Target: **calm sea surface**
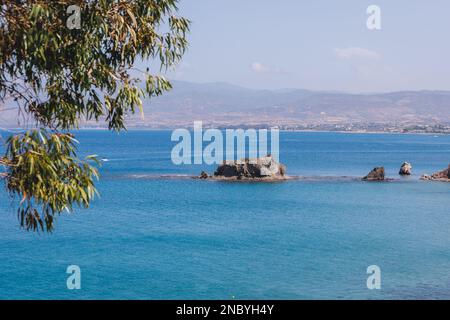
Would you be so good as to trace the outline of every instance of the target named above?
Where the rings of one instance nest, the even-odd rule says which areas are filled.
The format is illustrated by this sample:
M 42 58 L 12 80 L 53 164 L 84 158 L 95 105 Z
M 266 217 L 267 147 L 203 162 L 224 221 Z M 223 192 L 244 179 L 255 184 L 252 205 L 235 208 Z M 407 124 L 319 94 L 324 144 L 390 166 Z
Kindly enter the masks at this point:
M 35 234 L 20 230 L 13 204 L 3 191 L 0 195 L 0 299 L 109 299 L 306 299 L 367 299 L 450 298 L 450 184 L 419 181 L 419 175 L 445 169 L 450 162 L 450 136 L 316 133 L 281 132 L 280 137 L 280 160 L 287 165 L 288 174 L 305 176 L 309 179 L 275 183 L 236 183 L 193 180 L 182 176 L 197 174 L 202 170 L 214 171 L 212 166 L 175 166 L 170 159 L 170 152 L 175 143 L 170 141 L 170 131 L 131 131 L 121 135 L 100 131 L 82 131 L 77 134 L 81 154 L 96 154 L 108 160 L 101 169 L 102 178 L 98 185 L 102 198 L 94 200 L 91 208 L 59 216 L 54 234 Z M 399 180 L 387 183 L 366 183 L 353 179 L 342 179 L 341 176 L 361 177 L 374 167 L 386 166 L 388 176 Z M 77 264 L 81 269 L 81 290 L 68 290 L 66 286 L 66 267 Z M 377 264 L 381 269 L 381 290 L 368 290 L 366 268 Z M 412 162 L 415 175 L 401 180 L 396 174 L 403 160 Z M 157 178 L 167 174 L 170 178 Z

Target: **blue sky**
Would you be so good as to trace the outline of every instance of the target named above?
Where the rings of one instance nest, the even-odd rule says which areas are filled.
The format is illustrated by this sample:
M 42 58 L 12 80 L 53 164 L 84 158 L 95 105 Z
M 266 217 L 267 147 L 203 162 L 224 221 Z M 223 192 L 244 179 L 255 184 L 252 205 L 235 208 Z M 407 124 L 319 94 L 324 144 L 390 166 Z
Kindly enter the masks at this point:
M 318 90 L 336 90 L 354 92 L 371 92 L 405 90 L 437 89 L 450 90 L 450 56 L 450 0 L 426 0 L 352 0 L 330 1 L 318 0 L 304 1 L 282 0 L 278 1 L 260 0 L 180 0 L 180 14 L 193 21 L 189 37 L 190 47 L 181 64 L 168 76 L 173 79 L 197 82 L 212 82 L 223 81 L 251 88 L 277 89 L 282 88 L 302 88 Z M 381 8 L 382 30 L 369 31 L 366 26 L 367 15 L 366 10 L 369 5 L 377 5 Z

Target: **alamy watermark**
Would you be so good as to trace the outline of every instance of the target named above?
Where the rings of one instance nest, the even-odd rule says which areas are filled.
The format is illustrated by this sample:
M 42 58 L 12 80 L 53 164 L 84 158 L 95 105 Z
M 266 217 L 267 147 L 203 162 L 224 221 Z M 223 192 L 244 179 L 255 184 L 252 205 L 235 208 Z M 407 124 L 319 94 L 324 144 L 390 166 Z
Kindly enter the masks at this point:
M 203 126 L 202 121 L 195 121 L 193 131 L 186 129 L 177 129 L 172 132 L 171 141 L 178 142 L 173 148 L 171 152 L 171 158 L 173 163 L 177 165 L 186 164 L 220 164 L 225 160 L 237 160 L 246 158 L 256 162 L 258 157 L 263 157 L 269 155 L 276 161 L 279 161 L 279 129 L 275 127 L 269 130 L 265 129 L 227 129 L 223 131 L 218 129 L 209 129 L 203 130 Z
M 79 266 L 77 265 L 69 265 L 66 270 L 66 273 L 70 275 L 69 276 L 66 281 L 67 289 L 72 290 L 77 289 L 77 290 L 81 289 L 81 270 Z
M 377 5 L 371 5 L 367 8 L 366 12 L 369 16 L 366 22 L 366 25 L 369 30 L 381 30 L 381 8 Z
M 382 26 L 381 25 L 381 10 L 380 6 L 372 4 L 368 6 L 366 10 L 368 17 L 366 23 L 367 28 L 370 30 L 381 30 Z M 66 25 L 70 30 L 77 29 L 81 29 L 81 8 L 77 5 L 71 5 L 67 7 L 66 13 L 69 15 L 66 21 Z
M 66 11 L 69 16 L 66 21 L 66 24 L 67 28 L 71 30 L 76 29 L 81 29 L 81 9 L 79 6 L 75 5 L 69 5 Z
M 367 284 L 367 288 L 371 290 L 376 289 L 381 289 L 381 270 L 379 266 L 375 265 L 371 265 L 367 267 L 367 274 L 369 274 L 369 276 L 366 283 Z

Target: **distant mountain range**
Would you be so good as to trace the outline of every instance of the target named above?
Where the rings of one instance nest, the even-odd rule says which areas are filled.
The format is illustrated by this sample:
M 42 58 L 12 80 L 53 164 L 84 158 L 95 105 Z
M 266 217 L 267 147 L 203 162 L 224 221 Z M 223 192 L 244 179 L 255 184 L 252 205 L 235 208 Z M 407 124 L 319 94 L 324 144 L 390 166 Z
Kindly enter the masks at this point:
M 450 91 L 408 91 L 388 93 L 364 94 L 353 94 L 338 92 L 314 91 L 299 89 L 267 90 L 258 90 L 248 89 L 225 83 L 210 83 L 202 84 L 174 81 L 174 90 L 151 101 L 145 101 L 145 120 L 134 116 L 129 123 L 135 126 L 168 127 L 192 125 L 194 120 L 201 120 L 208 126 L 262 126 L 266 125 L 291 126 L 306 125 L 378 123 L 403 125 L 424 124 L 450 124 Z
M 407 91 L 387 93 L 353 94 L 338 92 L 312 91 L 300 89 L 260 90 L 249 89 L 225 83 L 207 83 L 203 84 L 177 81 L 173 81 L 174 89 L 160 97 L 144 101 L 145 115 L 144 120 L 138 115 L 130 116 L 127 121 L 129 127 L 165 128 L 192 126 L 193 121 L 203 121 L 205 126 L 225 127 L 236 126 L 244 127 L 251 126 L 278 126 L 288 128 L 295 128 L 299 126 L 328 126 L 378 124 L 401 126 L 450 124 L 450 91 Z M 0 126 L 15 125 L 16 111 L 0 112 Z M 87 127 L 98 126 L 94 123 L 86 123 Z

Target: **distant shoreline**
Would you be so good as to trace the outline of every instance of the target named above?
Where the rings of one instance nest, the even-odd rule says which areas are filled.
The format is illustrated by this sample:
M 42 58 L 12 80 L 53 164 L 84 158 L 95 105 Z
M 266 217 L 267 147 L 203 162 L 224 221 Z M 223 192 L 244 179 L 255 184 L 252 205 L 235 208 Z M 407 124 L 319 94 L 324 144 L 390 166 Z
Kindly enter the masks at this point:
M 361 131 L 357 130 L 353 131 L 347 131 L 335 130 L 337 131 L 329 130 L 304 130 L 296 129 L 292 130 L 280 129 L 279 132 L 289 132 L 312 133 L 330 133 L 353 134 L 389 134 L 396 135 L 394 134 L 407 135 L 441 135 L 443 136 L 450 135 L 450 133 L 418 132 L 396 132 L 374 131 Z M 151 128 L 134 127 L 130 128 L 127 128 L 127 131 L 172 131 L 177 129 L 180 127 L 174 128 Z M 106 131 L 110 131 L 106 128 L 81 128 L 77 130 L 84 131 L 93 130 Z M 225 128 L 217 128 L 220 130 L 225 130 Z M 251 128 L 242 128 L 245 130 Z M 210 128 L 204 128 L 206 130 Z M 191 127 L 187 129 L 192 129 Z
M 395 132 L 373 131 L 342 131 L 320 130 L 280 130 L 280 132 L 305 132 L 326 133 L 342 133 L 347 134 L 345 133 L 352 134 L 392 134 L 411 135 L 450 135 L 450 133 L 440 133 L 418 132 Z
M 410 132 L 397 132 L 375 131 L 367 131 L 357 130 L 353 131 L 339 130 L 316 130 L 294 129 L 292 130 L 280 129 L 279 132 L 289 132 L 312 133 L 328 133 L 351 134 L 378 134 L 401 135 L 420 135 L 445 136 L 450 135 L 450 132 L 416 132 L 412 131 Z M 177 129 L 181 127 L 171 128 L 156 128 L 134 127 L 130 127 L 121 132 L 132 131 L 172 131 Z M 87 127 L 81 128 L 71 131 L 112 131 L 107 128 L 94 128 Z M 0 128 L 0 132 L 19 131 L 26 131 L 34 128 L 29 128 L 25 129 L 21 128 Z M 217 128 L 220 130 L 226 130 L 226 128 Z M 187 129 L 192 130 L 192 127 L 186 127 Z M 245 130 L 252 128 L 241 128 Z M 206 130 L 210 128 L 205 128 Z

